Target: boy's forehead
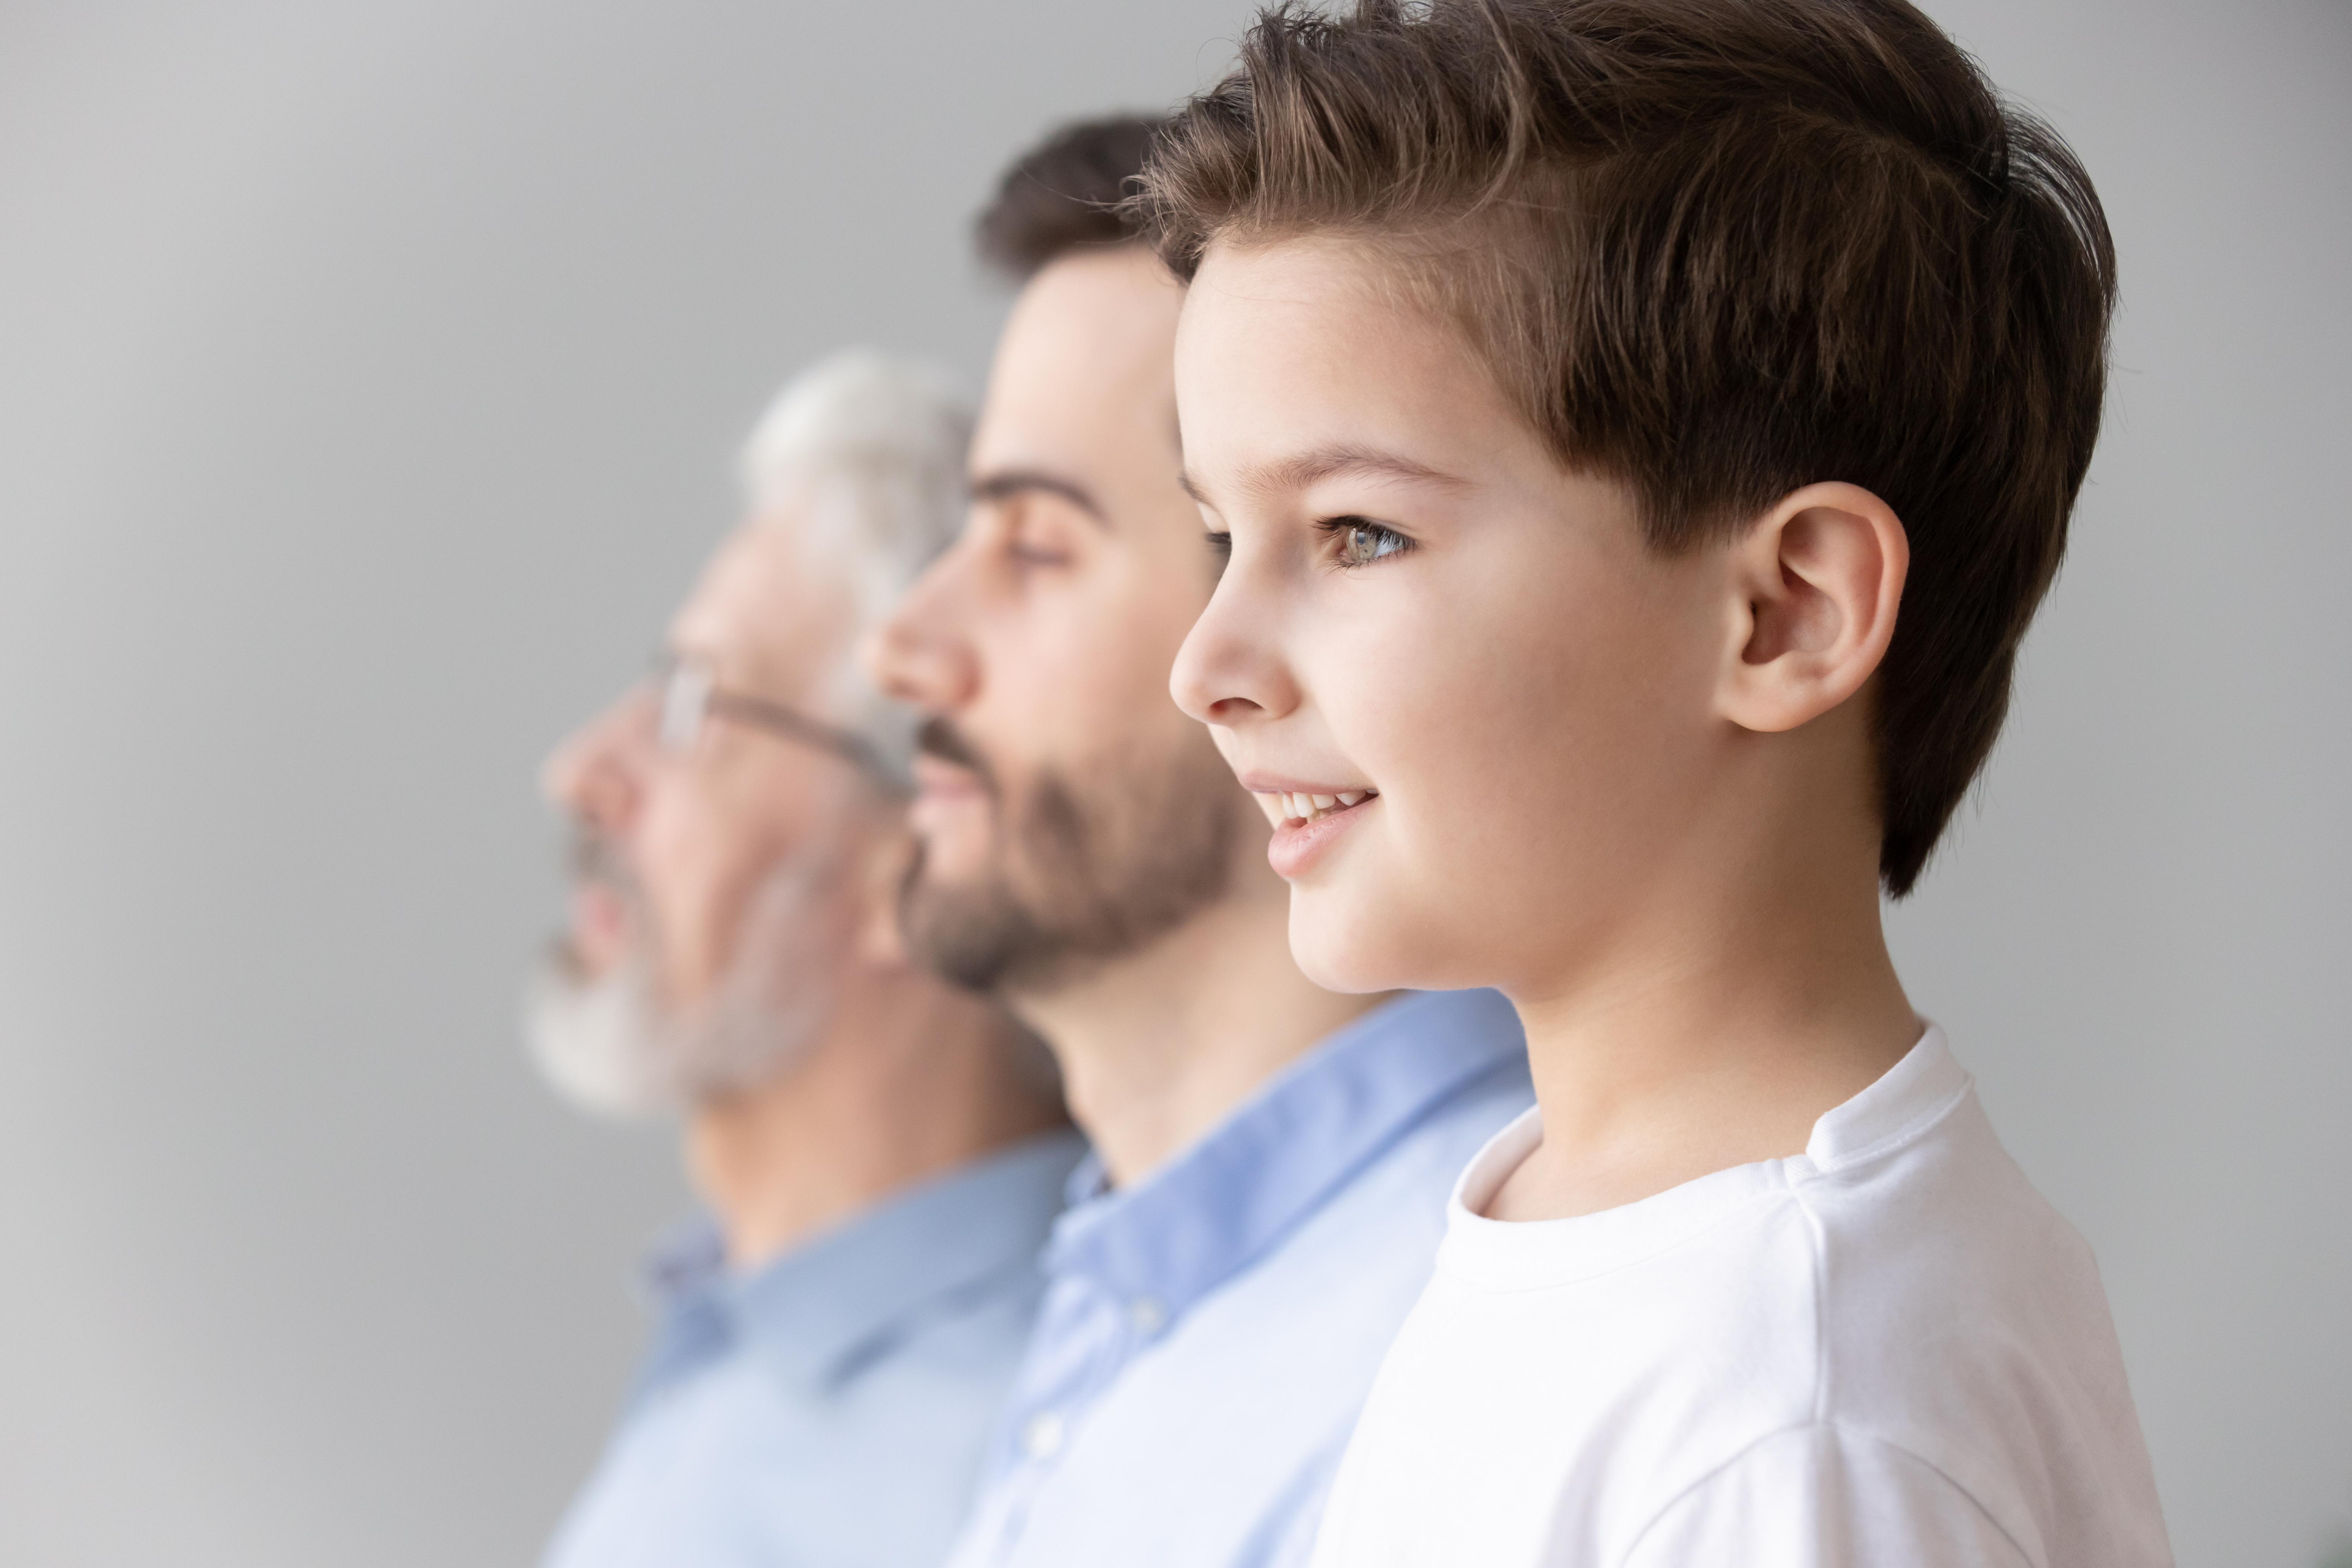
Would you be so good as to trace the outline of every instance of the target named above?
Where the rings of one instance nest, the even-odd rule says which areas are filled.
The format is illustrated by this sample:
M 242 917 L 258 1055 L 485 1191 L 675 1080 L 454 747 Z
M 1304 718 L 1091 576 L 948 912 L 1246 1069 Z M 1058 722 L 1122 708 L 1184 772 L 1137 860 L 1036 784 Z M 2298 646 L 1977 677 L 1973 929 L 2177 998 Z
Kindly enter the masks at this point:
M 1371 305 L 1390 306 L 1398 302 L 1392 267 L 1363 244 L 1330 232 L 1312 232 L 1249 241 L 1228 239 L 1213 242 L 1202 258 L 1187 292 L 1185 310 L 1188 316 L 1204 300 L 1272 310 Z
M 1219 243 L 1205 255 L 1188 290 L 1177 333 L 1177 372 L 1180 386 L 1188 371 L 1213 373 L 1217 363 L 1244 353 L 1291 381 L 1331 374 L 1354 375 L 1367 363 L 1406 364 L 1454 374 L 1482 374 L 1484 369 L 1458 326 L 1426 307 L 1394 262 L 1343 237 L 1316 234 L 1249 245 Z
M 1189 471 L 1196 483 L 1215 484 L 1223 468 L 1248 466 L 1254 479 L 1306 482 L 1347 468 L 1437 478 L 1454 467 L 1436 455 L 1495 443 L 1497 420 L 1522 424 L 1492 374 L 1457 331 L 1413 304 L 1384 276 L 1381 263 L 1333 238 L 1311 237 L 1264 245 L 1213 247 L 1195 278 L 1177 341 L 1177 389 Z

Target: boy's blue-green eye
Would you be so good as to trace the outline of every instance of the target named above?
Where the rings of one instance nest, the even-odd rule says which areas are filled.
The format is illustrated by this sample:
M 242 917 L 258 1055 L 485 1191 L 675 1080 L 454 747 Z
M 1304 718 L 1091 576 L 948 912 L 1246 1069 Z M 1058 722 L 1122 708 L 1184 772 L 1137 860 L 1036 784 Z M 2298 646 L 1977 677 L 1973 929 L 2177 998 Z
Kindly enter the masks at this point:
M 1361 566 L 1408 548 L 1410 542 L 1402 535 L 1381 524 L 1359 518 L 1337 519 L 1325 525 L 1339 534 L 1339 561 L 1343 566 Z

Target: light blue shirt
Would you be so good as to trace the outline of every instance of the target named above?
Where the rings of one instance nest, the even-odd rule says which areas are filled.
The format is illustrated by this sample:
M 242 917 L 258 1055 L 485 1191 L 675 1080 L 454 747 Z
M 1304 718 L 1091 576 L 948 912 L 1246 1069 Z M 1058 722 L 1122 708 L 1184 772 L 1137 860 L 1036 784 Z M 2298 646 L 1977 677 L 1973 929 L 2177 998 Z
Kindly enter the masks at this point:
M 1417 995 L 1385 1005 L 1319 1043 L 1201 1142 L 1130 1189 L 1109 1191 L 1093 1158 L 1072 1175 L 1073 1207 L 1057 1221 L 1044 1261 L 1050 1285 L 974 1510 L 950 1560 L 953 1568 L 1251 1568 L 1305 1561 L 1330 1479 L 1387 1347 L 1429 1277 L 1454 1179 L 1487 1138 L 1531 1103 L 1520 1026 L 1508 1004 L 1491 991 Z
M 1066 1131 L 1032 1140 L 888 1199 L 746 1276 L 728 1270 L 716 1233 L 706 1226 L 653 1268 L 664 1317 L 636 1392 L 594 1475 L 568 1514 L 544 1562 L 552 1568 L 937 1568 L 970 1499 L 982 1448 L 1018 1365 L 1044 1284 L 1035 1263 L 1084 1143 Z

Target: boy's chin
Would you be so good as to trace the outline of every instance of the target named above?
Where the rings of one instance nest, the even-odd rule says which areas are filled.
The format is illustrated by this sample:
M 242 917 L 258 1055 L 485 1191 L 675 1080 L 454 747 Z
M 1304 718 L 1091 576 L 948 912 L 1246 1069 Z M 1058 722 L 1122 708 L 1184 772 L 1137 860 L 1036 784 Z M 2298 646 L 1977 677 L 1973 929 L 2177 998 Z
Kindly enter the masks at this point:
M 1356 900 L 1330 888 L 1306 889 L 1293 884 L 1287 933 L 1292 954 L 1302 973 L 1316 984 L 1337 994 L 1361 994 L 1406 988 L 1432 988 L 1416 973 L 1425 966 L 1413 961 L 1410 934 L 1396 919 L 1367 918 L 1360 910 L 1361 904 L 1378 905 L 1379 900 Z

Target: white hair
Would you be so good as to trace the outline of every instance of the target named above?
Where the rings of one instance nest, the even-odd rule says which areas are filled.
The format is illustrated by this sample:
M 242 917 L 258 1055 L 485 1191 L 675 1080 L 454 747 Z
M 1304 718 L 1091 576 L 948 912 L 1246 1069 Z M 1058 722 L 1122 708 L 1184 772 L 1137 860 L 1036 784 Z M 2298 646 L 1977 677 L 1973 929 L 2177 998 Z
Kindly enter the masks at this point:
M 875 690 L 856 666 L 855 641 L 885 616 L 925 566 L 947 547 L 961 527 L 965 506 L 965 457 L 971 426 L 971 409 L 944 372 L 922 363 L 856 348 L 836 353 L 794 377 L 775 398 L 742 448 L 739 469 L 747 501 L 755 516 L 790 510 L 803 541 L 842 572 L 855 612 L 852 634 L 836 658 L 826 689 L 827 699 L 853 728 L 871 739 L 892 769 L 903 773 L 911 750 L 915 716 Z

